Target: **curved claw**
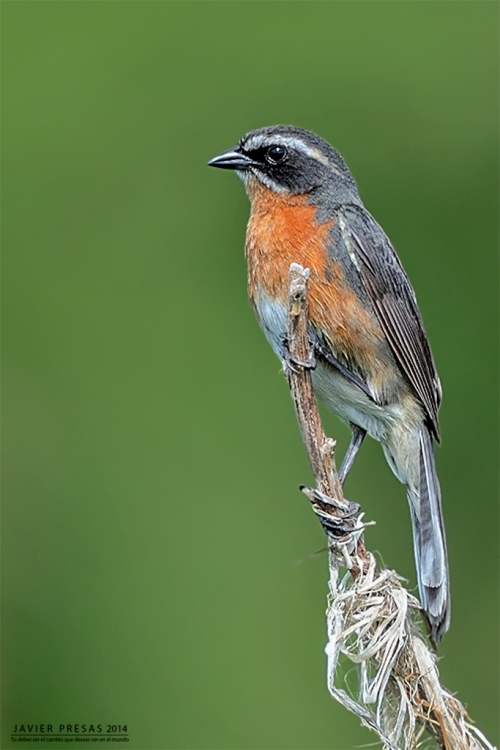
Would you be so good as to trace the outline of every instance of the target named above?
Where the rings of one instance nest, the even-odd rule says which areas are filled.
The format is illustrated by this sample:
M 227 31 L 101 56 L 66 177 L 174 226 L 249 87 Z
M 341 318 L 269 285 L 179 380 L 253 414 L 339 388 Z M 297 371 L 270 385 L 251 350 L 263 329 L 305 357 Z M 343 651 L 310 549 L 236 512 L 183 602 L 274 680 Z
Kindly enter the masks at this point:
M 310 370 L 314 370 L 317 365 L 316 359 L 314 355 L 314 348 L 311 344 L 311 353 L 309 358 L 307 361 L 303 361 L 291 355 L 289 349 L 287 336 L 283 335 L 281 338 L 281 348 L 280 355 L 283 363 L 283 367 L 285 371 L 288 369 L 295 373 L 299 373 L 301 369 Z

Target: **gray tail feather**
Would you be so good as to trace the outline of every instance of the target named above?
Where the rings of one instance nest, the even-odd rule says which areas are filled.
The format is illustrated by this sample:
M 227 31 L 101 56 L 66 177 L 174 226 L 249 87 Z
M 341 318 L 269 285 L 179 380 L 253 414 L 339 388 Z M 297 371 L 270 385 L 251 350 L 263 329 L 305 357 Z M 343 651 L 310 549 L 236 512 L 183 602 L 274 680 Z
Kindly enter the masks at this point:
M 428 615 L 434 640 L 438 642 L 450 626 L 450 597 L 448 564 L 445 534 L 441 503 L 441 494 L 435 466 L 434 452 L 431 437 L 427 428 L 424 424 L 421 429 L 419 442 L 420 458 L 419 480 L 417 487 L 407 486 L 408 498 L 412 517 L 414 548 L 419 588 L 422 604 Z

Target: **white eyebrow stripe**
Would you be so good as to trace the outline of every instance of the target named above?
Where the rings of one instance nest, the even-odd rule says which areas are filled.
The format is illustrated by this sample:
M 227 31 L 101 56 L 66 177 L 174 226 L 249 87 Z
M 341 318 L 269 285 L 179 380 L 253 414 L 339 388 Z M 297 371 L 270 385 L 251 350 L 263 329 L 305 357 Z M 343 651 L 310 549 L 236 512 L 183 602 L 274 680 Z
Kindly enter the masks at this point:
M 301 152 L 327 166 L 332 166 L 326 156 L 316 149 L 309 147 L 301 140 L 291 136 L 258 134 L 250 138 L 244 145 L 245 150 L 252 150 L 260 148 L 266 145 L 284 145 Z

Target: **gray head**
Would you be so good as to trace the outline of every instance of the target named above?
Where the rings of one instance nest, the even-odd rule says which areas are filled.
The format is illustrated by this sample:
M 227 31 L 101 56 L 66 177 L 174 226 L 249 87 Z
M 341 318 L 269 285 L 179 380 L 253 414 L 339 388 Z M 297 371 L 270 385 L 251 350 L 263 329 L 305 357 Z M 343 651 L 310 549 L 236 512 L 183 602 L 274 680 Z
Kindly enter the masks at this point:
M 258 129 L 250 132 L 241 139 L 238 145 L 207 162 L 210 166 L 235 170 L 246 184 L 251 174 L 268 187 L 279 193 L 301 194 L 317 192 L 326 187 L 331 193 L 331 197 L 340 201 L 359 201 L 357 186 L 349 170 L 340 154 L 324 140 L 310 131 L 287 125 L 280 125 Z

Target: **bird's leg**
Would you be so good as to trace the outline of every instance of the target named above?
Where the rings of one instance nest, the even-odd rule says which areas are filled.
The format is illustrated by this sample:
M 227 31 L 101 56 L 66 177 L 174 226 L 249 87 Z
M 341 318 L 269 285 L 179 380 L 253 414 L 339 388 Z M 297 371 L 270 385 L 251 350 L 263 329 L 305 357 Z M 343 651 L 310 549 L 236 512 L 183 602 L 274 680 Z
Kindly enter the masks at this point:
M 340 483 L 343 485 L 348 474 L 354 462 L 356 456 L 366 434 L 366 430 L 352 423 L 350 423 L 352 434 L 351 440 L 345 455 L 340 469 L 338 473 Z
M 294 357 L 290 354 L 287 335 L 285 334 L 280 337 L 280 355 L 284 365 L 285 370 L 288 368 L 294 372 L 298 372 L 297 367 L 310 370 L 314 370 L 316 367 L 316 361 L 313 348 L 311 348 L 311 352 L 308 360 L 304 362 Z

